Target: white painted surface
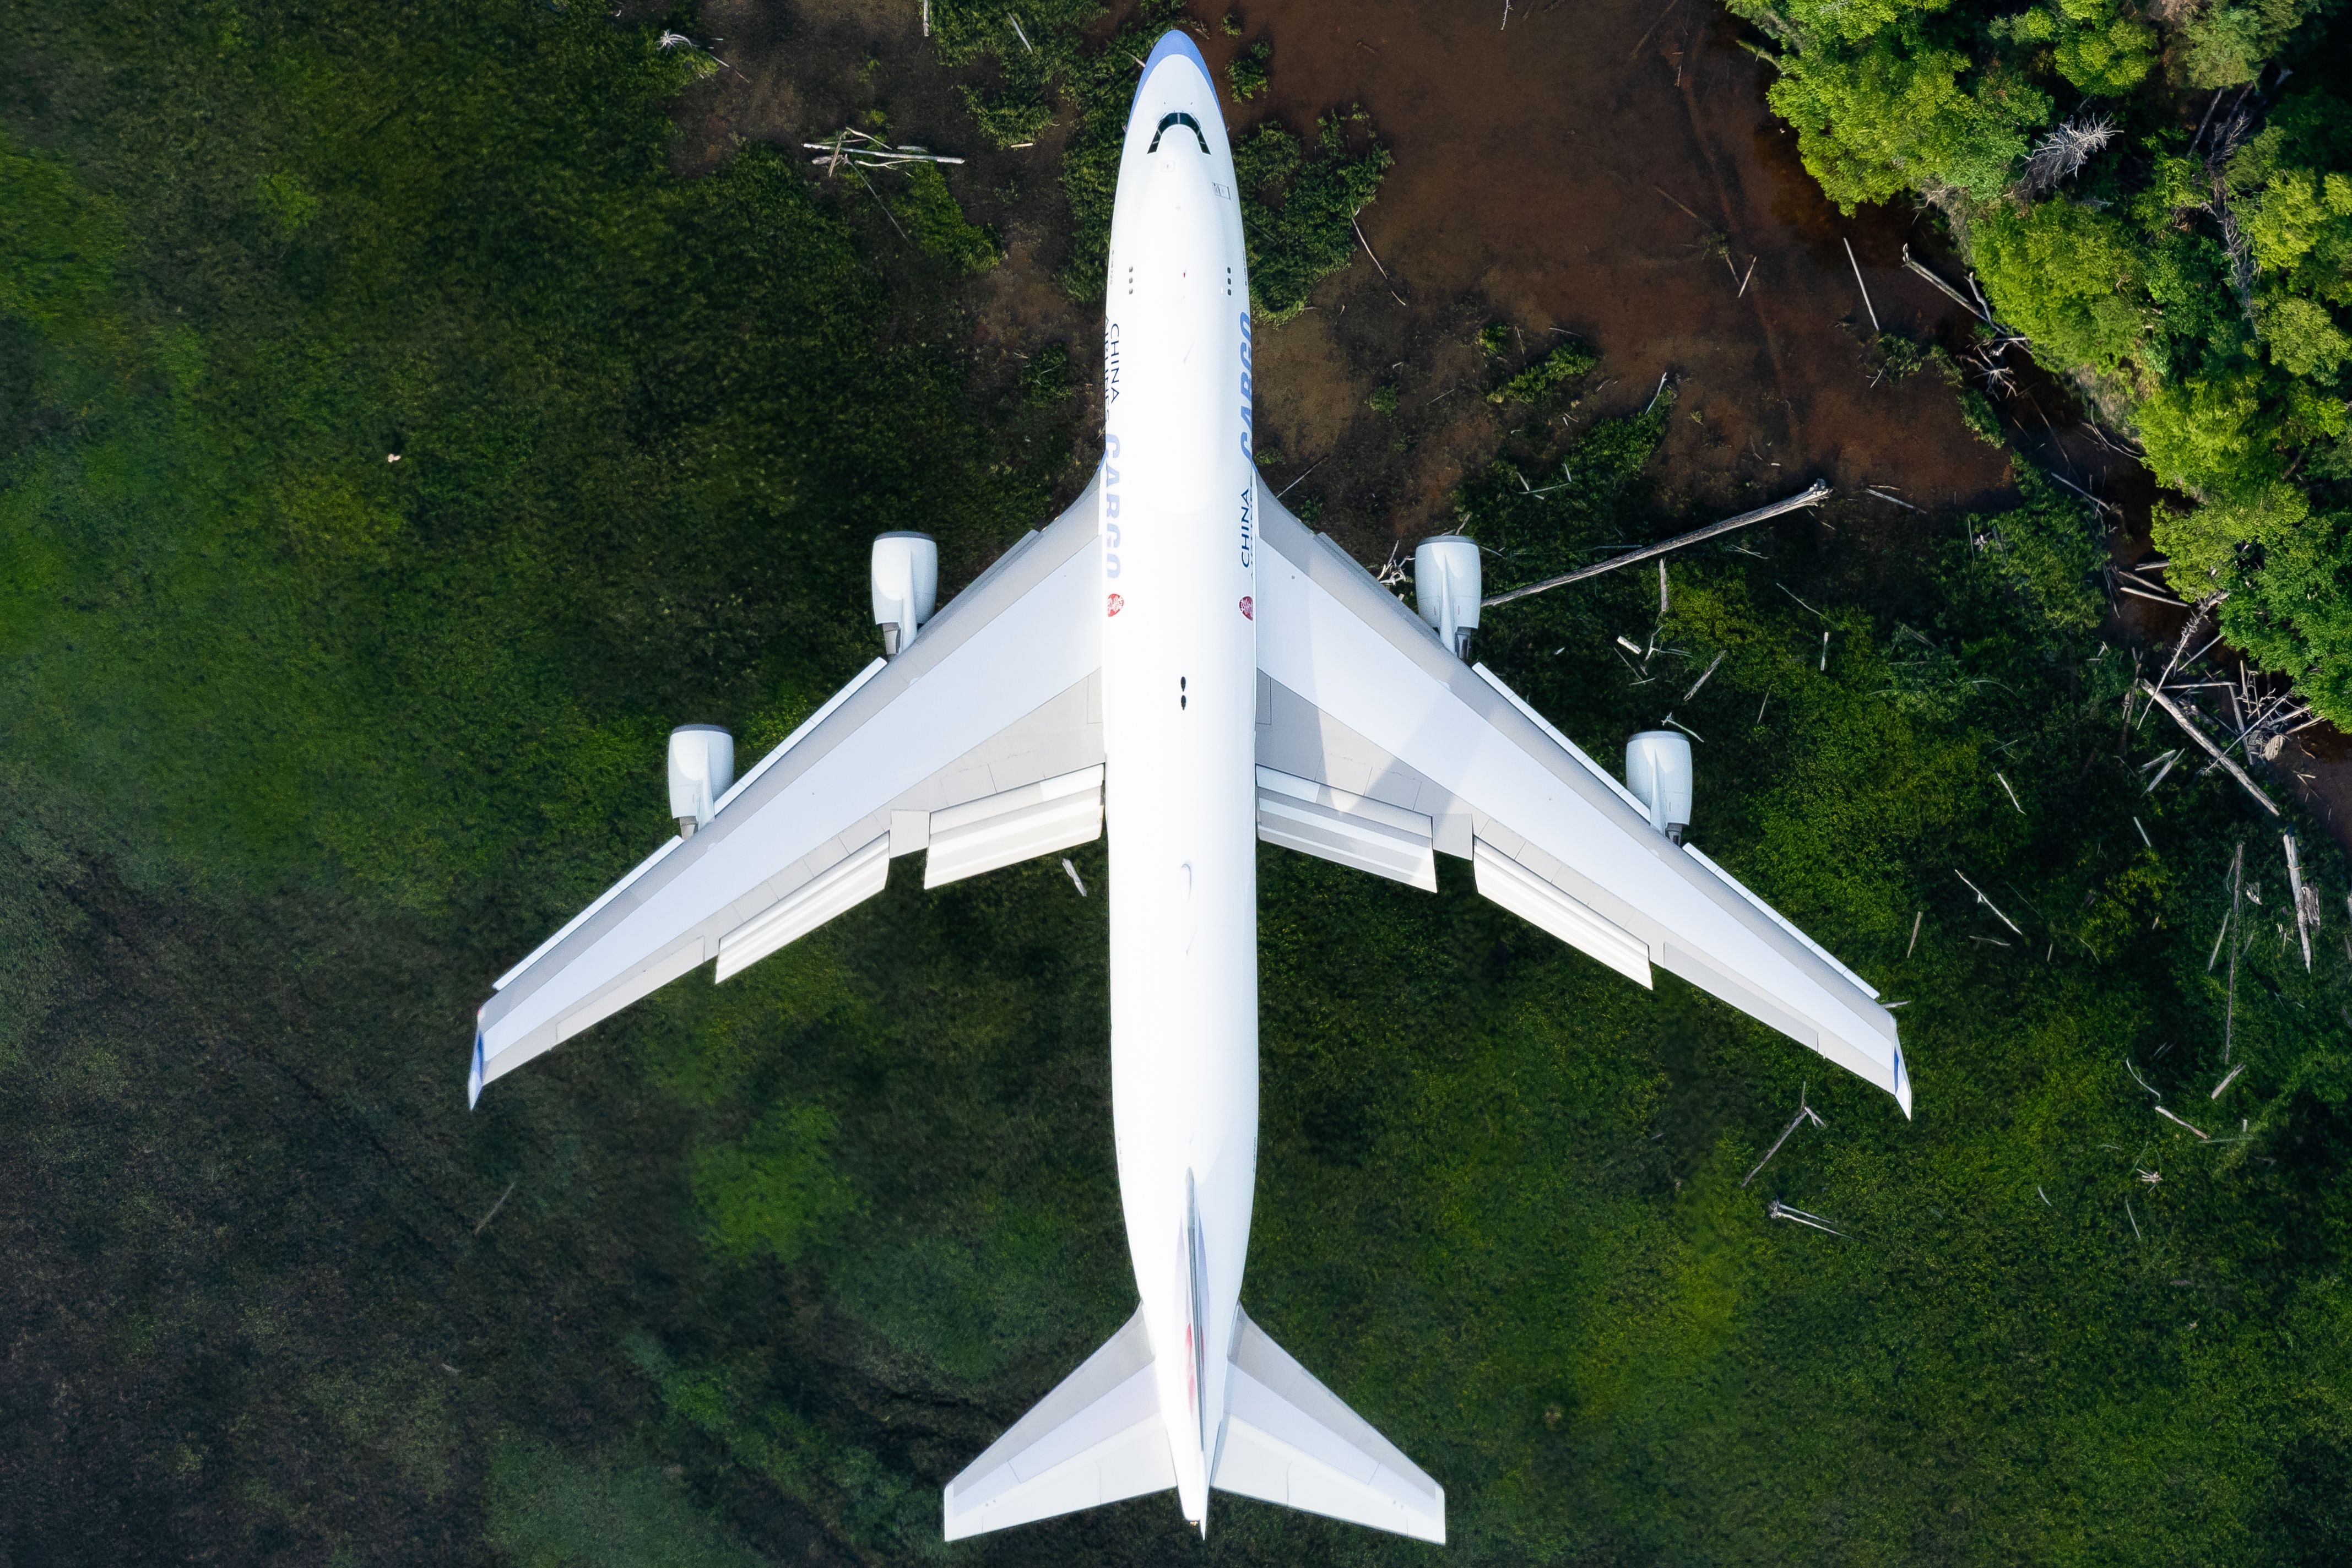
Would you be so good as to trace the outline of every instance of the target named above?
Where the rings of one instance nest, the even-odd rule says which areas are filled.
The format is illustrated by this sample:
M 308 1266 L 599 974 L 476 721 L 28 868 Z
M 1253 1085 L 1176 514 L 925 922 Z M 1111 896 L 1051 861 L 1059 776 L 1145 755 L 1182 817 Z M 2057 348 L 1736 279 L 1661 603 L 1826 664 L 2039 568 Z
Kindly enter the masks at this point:
M 1150 1345 L 1140 1310 L 1126 1325 L 944 1489 L 943 1509 L 945 1538 L 954 1540 L 1171 1488 L 1176 1478 L 1159 1404 Z
M 929 889 L 1093 841 L 1101 835 L 1103 766 L 1096 766 L 929 814 L 925 838 L 928 852 L 924 885 Z
M 1151 56 L 1129 120 L 1111 234 L 1105 330 L 1106 454 L 1101 498 L 1113 1121 L 1130 1260 L 1151 1343 L 1183 1517 L 1205 1524 L 1210 1463 L 1205 1439 L 1223 1408 L 1223 1386 L 1254 1197 L 1257 1083 L 1254 566 L 1256 482 L 1251 447 L 1248 283 L 1232 159 L 1214 89 L 1189 41 L 1171 32 Z M 1187 1184 L 1197 1209 L 1197 1248 L 1187 1247 Z

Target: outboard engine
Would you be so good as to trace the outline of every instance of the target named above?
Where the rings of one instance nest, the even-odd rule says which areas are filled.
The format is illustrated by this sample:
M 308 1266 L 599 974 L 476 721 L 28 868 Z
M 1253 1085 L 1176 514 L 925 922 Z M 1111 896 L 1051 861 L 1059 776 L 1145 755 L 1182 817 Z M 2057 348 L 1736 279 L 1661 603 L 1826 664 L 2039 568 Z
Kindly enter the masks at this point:
M 929 618 L 937 603 L 938 554 L 935 539 L 919 532 L 900 532 L 879 534 L 873 544 L 871 560 L 873 621 L 882 629 L 886 657 L 895 657 L 913 641 L 920 625 Z
M 709 821 L 719 800 L 734 780 L 734 746 L 730 733 L 720 727 L 690 724 L 671 731 L 668 746 L 668 789 L 671 812 L 682 838 L 688 838 Z
M 1691 819 L 1694 771 L 1691 746 L 1686 737 L 1670 729 L 1635 733 L 1628 741 L 1626 751 L 1626 781 L 1629 791 L 1646 804 L 1654 827 L 1680 844 Z
M 1449 534 L 1424 539 L 1417 549 L 1414 559 L 1415 600 L 1419 614 L 1436 632 L 1441 643 L 1457 657 L 1465 657 L 1471 635 L 1479 623 L 1482 591 L 1482 572 L 1479 546 L 1466 536 Z

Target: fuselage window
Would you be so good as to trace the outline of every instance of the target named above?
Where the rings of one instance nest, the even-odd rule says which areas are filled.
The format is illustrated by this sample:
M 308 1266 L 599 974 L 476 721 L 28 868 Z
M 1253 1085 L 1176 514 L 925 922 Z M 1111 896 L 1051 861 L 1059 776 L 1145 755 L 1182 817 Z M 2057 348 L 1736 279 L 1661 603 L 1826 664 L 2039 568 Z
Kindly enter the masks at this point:
M 1180 111 L 1168 114 L 1160 121 L 1147 152 L 1156 152 L 1162 135 L 1172 125 L 1181 125 L 1193 130 L 1203 155 L 1208 155 L 1209 152 L 1204 134 L 1196 120 L 1188 113 Z

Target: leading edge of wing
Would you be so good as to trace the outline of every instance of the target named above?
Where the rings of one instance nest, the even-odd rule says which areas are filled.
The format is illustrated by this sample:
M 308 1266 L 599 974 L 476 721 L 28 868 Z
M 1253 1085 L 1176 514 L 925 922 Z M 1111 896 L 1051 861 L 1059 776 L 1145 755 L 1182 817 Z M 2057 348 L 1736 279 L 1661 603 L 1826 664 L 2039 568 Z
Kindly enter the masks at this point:
M 869 666 L 721 797 L 710 822 L 689 839 L 669 841 L 503 977 L 479 1015 L 470 1092 L 717 955 L 719 939 L 814 875 L 867 847 L 863 829 L 879 812 L 887 833 L 889 806 L 1055 699 L 1079 701 L 1100 660 L 1097 525 L 1093 484 L 1054 524 L 1026 536 L 930 620 L 901 655 Z M 982 781 L 964 793 L 982 796 L 996 787 Z
M 1315 534 L 1262 493 L 1257 624 L 1260 668 L 1267 676 L 1424 779 L 1428 795 L 1412 807 L 1434 816 L 1466 813 L 1475 834 L 1648 947 L 1651 960 L 1888 1091 L 1910 1115 L 1911 1088 L 1894 1019 L 1863 982 L 1714 864 L 1658 833 L 1617 781 L 1492 675 L 1453 658 L 1414 613 L 1329 539 Z

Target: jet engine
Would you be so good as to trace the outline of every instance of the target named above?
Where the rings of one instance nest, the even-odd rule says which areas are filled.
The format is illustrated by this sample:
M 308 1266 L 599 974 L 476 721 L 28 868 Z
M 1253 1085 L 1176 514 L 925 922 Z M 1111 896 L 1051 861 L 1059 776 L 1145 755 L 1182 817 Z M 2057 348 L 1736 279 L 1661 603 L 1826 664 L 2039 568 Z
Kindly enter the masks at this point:
M 1414 558 L 1415 604 L 1422 618 L 1435 631 L 1441 643 L 1458 657 L 1465 656 L 1471 634 L 1479 625 L 1482 589 L 1482 572 L 1479 546 L 1466 536 L 1449 534 L 1431 538 L 1421 542 Z
M 1672 729 L 1638 732 L 1628 740 L 1626 751 L 1626 781 L 1629 791 L 1646 805 L 1654 826 L 1679 844 L 1691 820 L 1694 774 L 1693 758 L 1689 739 Z
M 735 779 L 734 743 L 729 730 L 710 725 L 688 725 L 672 730 L 668 742 L 667 763 L 670 810 L 682 838 L 689 838 L 710 821 L 719 800 Z
M 873 621 L 882 629 L 886 656 L 894 657 L 913 641 L 920 625 L 929 618 L 937 603 L 938 554 L 935 539 L 920 532 L 882 533 L 874 541 L 871 560 Z

